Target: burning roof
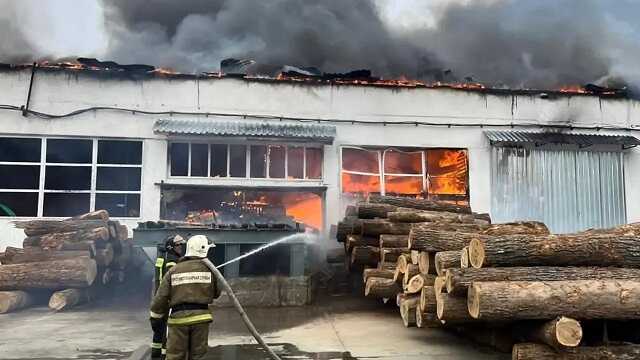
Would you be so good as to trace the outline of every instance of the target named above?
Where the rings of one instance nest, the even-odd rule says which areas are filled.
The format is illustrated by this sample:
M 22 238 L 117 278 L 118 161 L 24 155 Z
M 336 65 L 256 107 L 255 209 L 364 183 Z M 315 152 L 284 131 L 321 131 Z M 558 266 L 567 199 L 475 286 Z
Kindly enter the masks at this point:
M 221 72 L 181 73 L 168 69 L 142 64 L 121 64 L 111 61 L 102 61 L 92 58 L 78 58 L 74 61 L 58 62 L 47 61 L 31 64 L 6 64 L 0 63 L 0 71 L 19 71 L 35 67 L 40 71 L 52 72 L 57 71 L 80 72 L 103 78 L 125 78 L 137 80 L 156 77 L 171 78 L 201 79 L 240 78 L 248 81 L 282 83 L 292 83 L 316 85 L 338 85 L 367 86 L 393 88 L 415 88 L 448 89 L 507 95 L 540 95 L 545 97 L 556 96 L 569 96 L 580 95 L 613 98 L 628 98 L 632 96 L 626 88 L 613 88 L 603 87 L 593 84 L 567 86 L 556 89 L 515 89 L 487 86 L 469 79 L 465 82 L 429 82 L 404 78 L 392 79 L 386 79 L 374 76 L 370 70 L 363 69 L 340 73 L 324 73 L 315 68 L 300 68 L 286 65 L 278 69 L 277 74 L 265 74 L 258 72 L 251 72 L 249 67 L 256 63 L 250 60 L 227 59 L 222 62 Z

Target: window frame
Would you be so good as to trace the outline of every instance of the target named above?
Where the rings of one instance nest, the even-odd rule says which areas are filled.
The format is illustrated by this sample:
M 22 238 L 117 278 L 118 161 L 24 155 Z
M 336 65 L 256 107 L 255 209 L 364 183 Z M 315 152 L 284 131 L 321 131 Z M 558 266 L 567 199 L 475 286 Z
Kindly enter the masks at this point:
M 37 215 L 33 216 L 18 216 L 14 217 L 10 216 L 0 215 L 0 219 L 15 218 L 27 219 L 34 218 L 61 219 L 67 217 L 49 216 L 44 217 L 44 200 L 45 194 L 55 193 L 72 194 L 90 194 L 89 199 L 89 211 L 95 211 L 96 194 L 127 194 L 138 195 L 140 200 L 140 205 L 138 217 L 111 217 L 114 219 L 129 220 L 133 220 L 142 218 L 143 203 L 144 171 L 145 145 L 143 139 L 133 138 L 109 138 L 87 137 L 57 136 L 40 136 L 16 134 L 0 134 L 0 137 L 7 138 L 32 138 L 39 139 L 41 143 L 40 150 L 40 161 L 36 162 L 15 162 L 1 161 L 0 165 L 36 165 L 40 167 L 40 172 L 39 185 L 38 189 L 0 189 L 0 193 L 16 193 L 20 192 L 31 193 L 38 193 Z M 46 171 L 46 166 L 75 167 L 88 167 L 91 169 L 90 188 L 87 190 L 65 190 L 45 189 Z M 61 163 L 47 162 L 47 143 L 49 139 L 62 140 L 90 140 L 92 144 L 91 163 Z M 136 191 L 97 190 L 97 171 L 99 167 L 116 168 L 140 168 L 140 190 Z M 116 164 L 102 163 L 98 164 L 98 145 L 100 141 L 132 141 L 141 143 L 141 164 Z
M 325 154 L 323 144 L 318 144 L 308 145 L 308 144 L 292 142 L 258 141 L 243 141 L 239 142 L 200 140 L 182 139 L 172 139 L 168 141 L 167 152 L 167 179 L 173 179 L 208 180 L 213 182 L 217 181 L 226 182 L 226 181 L 249 180 L 291 183 L 307 182 L 312 183 L 318 183 L 323 181 L 325 176 L 324 165 Z M 187 165 L 188 171 L 186 176 L 180 176 L 172 175 L 171 162 L 171 146 L 176 143 L 184 143 L 188 144 L 188 161 Z M 208 144 L 207 159 L 207 176 L 191 176 L 192 144 Z M 211 174 L 211 145 L 226 145 L 226 154 L 227 158 L 226 165 L 226 177 L 212 177 Z M 251 146 L 265 146 L 267 150 L 266 152 L 265 177 L 251 177 Z M 246 168 L 244 177 L 234 177 L 230 176 L 231 164 L 231 153 L 230 148 L 235 145 L 240 145 L 245 146 L 245 164 Z M 283 178 L 270 176 L 270 152 L 268 148 L 272 146 L 280 146 L 284 147 L 284 166 L 285 174 Z M 307 148 L 311 148 L 320 149 L 322 156 L 321 167 L 322 173 L 320 178 L 316 179 L 307 178 Z M 303 179 L 288 178 L 289 174 L 288 164 L 290 147 L 301 148 L 303 155 L 302 169 L 303 175 Z

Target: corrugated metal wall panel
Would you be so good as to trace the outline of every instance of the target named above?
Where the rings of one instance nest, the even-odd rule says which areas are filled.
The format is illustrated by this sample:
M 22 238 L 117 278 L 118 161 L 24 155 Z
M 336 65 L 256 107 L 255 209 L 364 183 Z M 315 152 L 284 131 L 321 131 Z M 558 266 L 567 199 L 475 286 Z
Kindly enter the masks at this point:
M 565 233 L 578 231 L 590 228 L 602 228 L 626 223 L 623 159 L 623 154 L 619 152 L 599 152 L 560 150 L 546 150 L 500 147 L 494 147 L 492 151 L 492 217 L 495 222 L 503 222 L 517 220 L 537 220 L 545 222 L 554 233 Z

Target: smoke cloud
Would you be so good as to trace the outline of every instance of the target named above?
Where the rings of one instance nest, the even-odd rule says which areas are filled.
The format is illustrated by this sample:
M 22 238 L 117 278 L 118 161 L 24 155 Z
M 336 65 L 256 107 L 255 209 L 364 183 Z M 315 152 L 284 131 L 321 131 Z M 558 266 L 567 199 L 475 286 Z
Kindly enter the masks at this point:
M 325 72 L 343 72 L 356 69 L 370 69 L 376 75 L 388 78 L 403 76 L 425 80 L 476 81 L 494 86 L 539 88 L 591 83 L 618 86 L 640 79 L 640 72 L 634 64 L 640 53 L 640 27 L 635 20 L 640 13 L 640 4 L 633 0 L 473 0 L 432 0 L 426 5 L 417 6 L 415 1 L 355 0 L 320 0 L 310 1 L 288 0 L 99 0 L 104 12 L 104 25 L 109 41 L 102 58 L 123 63 L 146 63 L 186 72 L 216 71 L 224 58 L 252 59 L 265 68 L 276 69 L 285 64 L 302 67 L 316 67 Z M 9 17 L 0 17 L 0 61 L 29 58 L 29 44 L 22 35 L 25 31 Z M 412 26 L 395 26 L 394 13 L 403 15 L 397 22 Z M 20 54 L 12 50 L 16 43 L 23 44 Z M 403 4 L 411 7 L 396 11 Z

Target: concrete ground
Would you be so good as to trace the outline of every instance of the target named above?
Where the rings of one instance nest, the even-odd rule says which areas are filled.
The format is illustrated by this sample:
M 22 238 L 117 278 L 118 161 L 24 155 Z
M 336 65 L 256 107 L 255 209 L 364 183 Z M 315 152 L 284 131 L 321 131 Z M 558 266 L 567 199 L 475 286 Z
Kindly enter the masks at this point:
M 475 345 L 440 329 L 404 328 L 395 308 L 357 297 L 348 296 L 324 297 L 316 305 L 287 308 L 248 308 L 248 314 L 268 343 L 279 344 L 276 348 L 284 359 L 448 359 L 508 359 L 509 357 Z M 52 313 L 44 306 L 0 316 L 0 359 L 126 359 L 136 349 L 150 343 L 150 333 L 148 322 L 148 299 L 139 291 L 132 295 L 82 306 L 68 312 Z M 266 355 L 259 349 L 232 308 L 226 308 L 215 311 L 209 342 L 211 348 L 207 358 L 213 360 L 256 359 L 267 359 Z

